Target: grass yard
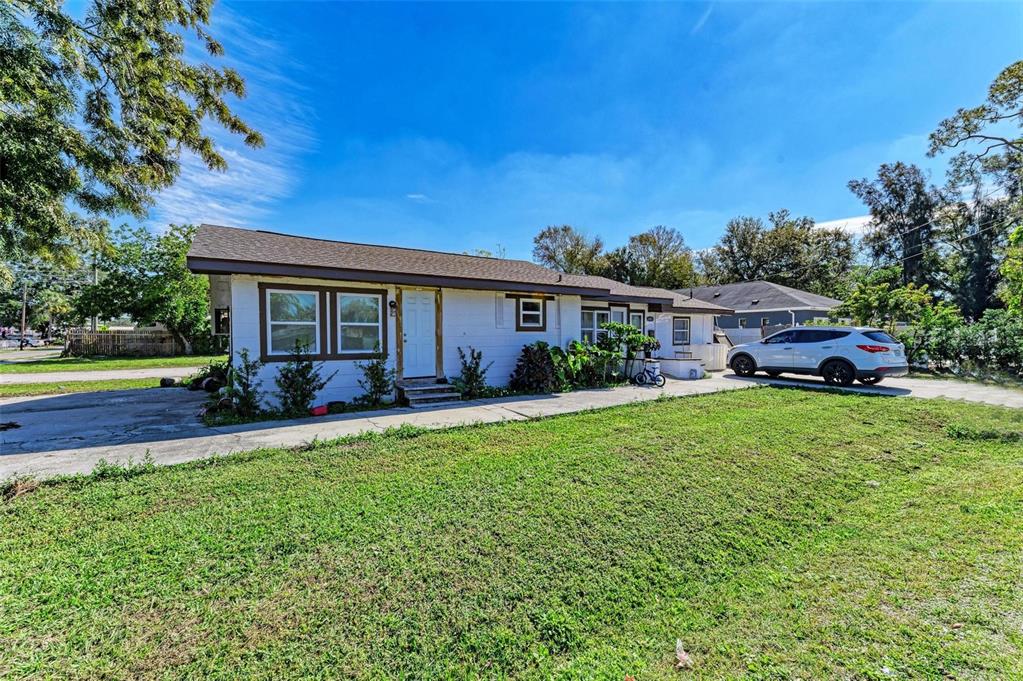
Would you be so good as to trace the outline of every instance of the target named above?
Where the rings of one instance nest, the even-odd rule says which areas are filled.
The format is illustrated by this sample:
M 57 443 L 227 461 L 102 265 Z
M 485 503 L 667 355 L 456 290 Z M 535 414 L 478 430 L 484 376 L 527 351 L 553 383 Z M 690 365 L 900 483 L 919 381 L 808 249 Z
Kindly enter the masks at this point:
M 212 361 L 223 361 L 227 359 L 226 355 L 209 356 L 201 355 L 191 356 L 157 357 L 121 357 L 97 358 L 69 357 L 65 358 L 53 357 L 44 359 L 14 362 L 7 364 L 0 364 L 0 374 L 13 374 L 70 371 L 89 371 L 203 366 Z
M 0 385 L 0 398 L 7 397 L 59 394 L 77 392 L 94 392 L 159 387 L 160 378 L 144 378 L 140 379 L 116 379 L 93 381 L 73 381 Z
M 980 405 L 764 388 L 622 407 L 537 421 L 362 438 L 295 450 L 266 451 L 120 477 L 113 469 L 91 479 L 53 483 L 0 504 L 0 666 L 9 677 L 338 677 L 377 678 L 548 677 L 585 679 L 774 678 L 1021 678 L 1023 670 L 1023 412 Z M 681 638 L 695 663 L 691 672 L 673 669 L 675 640 Z

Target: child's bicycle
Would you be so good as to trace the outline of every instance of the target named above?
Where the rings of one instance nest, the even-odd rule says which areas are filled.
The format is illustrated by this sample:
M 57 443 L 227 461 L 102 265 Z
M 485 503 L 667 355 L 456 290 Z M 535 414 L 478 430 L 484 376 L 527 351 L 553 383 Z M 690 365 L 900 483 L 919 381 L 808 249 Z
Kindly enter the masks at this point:
M 653 385 L 657 387 L 663 387 L 666 382 L 665 377 L 660 373 L 659 362 L 654 361 L 652 362 L 644 362 L 643 370 L 635 375 L 632 380 L 637 385 Z

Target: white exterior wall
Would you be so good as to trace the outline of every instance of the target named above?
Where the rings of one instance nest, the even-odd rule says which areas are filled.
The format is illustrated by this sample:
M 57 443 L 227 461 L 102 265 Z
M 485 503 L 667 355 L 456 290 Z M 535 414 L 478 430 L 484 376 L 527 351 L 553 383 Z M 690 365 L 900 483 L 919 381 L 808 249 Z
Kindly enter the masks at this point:
M 461 368 L 457 348 L 471 346 L 482 351 L 484 364 L 494 362 L 486 377 L 491 385 L 506 385 L 523 346 L 538 340 L 563 347 L 580 337 L 580 296 L 556 296 L 546 302 L 547 327 L 543 332 L 516 331 L 515 300 L 502 292 L 453 289 L 444 288 L 442 294 L 443 374 L 449 377 L 457 376 Z M 232 275 L 230 292 L 231 310 L 232 352 L 236 354 L 247 348 L 250 358 L 258 358 L 260 354 L 259 283 L 376 289 L 387 291 L 387 302 L 396 300 L 396 286 L 371 283 L 284 277 Z M 317 397 L 316 405 L 336 400 L 350 401 L 364 392 L 357 382 L 362 376 L 357 360 L 324 360 L 322 372 L 324 376 L 337 372 Z M 265 363 L 260 373 L 261 388 L 266 406 L 276 406 L 274 379 L 282 362 Z M 396 368 L 397 347 L 396 318 L 387 307 L 385 311 L 388 365 Z
M 441 292 L 442 304 L 441 328 L 443 341 L 442 373 L 449 378 L 459 375 L 460 363 L 457 349 L 472 347 L 483 352 L 483 364 L 493 362 L 487 374 L 488 384 L 506 386 L 524 345 L 540 340 L 562 347 L 581 337 L 581 307 L 610 307 L 607 302 L 585 301 L 578 296 L 556 295 L 546 301 L 546 331 L 516 331 L 516 304 L 503 292 L 443 288 Z M 234 355 L 247 348 L 251 358 L 259 358 L 260 351 L 259 283 L 374 289 L 386 291 L 388 303 L 396 299 L 396 286 L 371 283 L 283 277 L 261 277 L 246 275 L 232 275 L 230 293 L 232 348 Z M 323 376 L 336 373 L 317 397 L 316 405 L 336 400 L 350 401 L 364 392 L 357 382 L 362 376 L 357 360 L 331 360 L 323 361 Z M 691 345 L 704 348 L 693 348 L 695 357 L 713 359 L 716 348 L 705 347 L 713 342 L 713 315 L 689 314 L 691 325 Z M 662 344 L 661 357 L 675 358 L 672 342 L 672 320 L 673 314 L 655 312 L 655 322 L 645 322 L 645 332 L 652 329 Z M 267 407 L 277 406 L 275 378 L 282 363 L 271 362 L 264 365 L 260 373 L 261 387 Z M 395 368 L 397 353 L 396 316 L 385 306 L 388 366 Z M 646 305 L 633 303 L 629 309 L 648 315 Z M 720 368 L 708 362 L 707 369 Z
M 451 289 L 442 289 L 443 323 L 443 368 L 446 376 L 454 377 L 459 374 L 461 365 L 458 352 L 460 346 L 467 355 L 469 346 L 483 353 L 483 365 L 493 362 L 487 374 L 487 383 L 497 386 L 506 386 L 524 345 L 539 341 L 563 347 L 580 337 L 580 297 L 562 295 L 546 301 L 546 331 L 516 331 L 516 306 L 514 298 L 507 298 L 504 292 Z
M 370 283 L 284 277 L 257 277 L 246 275 L 231 275 L 231 301 L 232 351 L 236 356 L 243 348 L 247 348 L 250 358 L 258 358 L 260 354 L 259 302 L 258 283 L 270 283 L 338 287 L 351 287 L 386 290 L 388 303 L 395 298 L 395 287 Z M 327 376 L 337 372 L 317 397 L 316 404 L 324 404 L 329 401 L 338 400 L 350 401 L 364 392 L 358 384 L 362 374 L 357 365 L 360 360 L 328 360 L 323 362 L 322 375 Z M 261 389 L 267 407 L 277 406 L 275 378 L 282 362 L 265 363 L 260 373 Z M 385 306 L 385 323 L 387 327 L 387 346 L 388 365 L 394 368 L 395 356 L 395 318 Z
M 692 352 L 693 358 L 704 360 L 705 368 L 709 370 L 724 370 L 723 358 L 728 349 L 723 345 L 714 346 L 714 316 L 709 314 L 657 313 L 655 323 L 656 337 L 661 343 L 659 356 L 668 359 L 674 359 L 676 350 L 686 350 Z M 690 346 L 673 345 L 673 317 L 688 317 L 690 321 Z

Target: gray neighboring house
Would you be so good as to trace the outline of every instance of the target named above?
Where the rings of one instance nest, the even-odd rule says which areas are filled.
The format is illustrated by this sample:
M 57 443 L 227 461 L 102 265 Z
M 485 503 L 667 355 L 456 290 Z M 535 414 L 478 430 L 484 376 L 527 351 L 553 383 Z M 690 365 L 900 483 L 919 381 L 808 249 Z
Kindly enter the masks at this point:
M 784 325 L 798 325 L 817 318 L 827 318 L 830 310 L 839 305 L 842 301 L 766 281 L 753 281 L 721 285 L 696 287 L 689 289 L 679 289 L 678 293 L 686 295 L 690 294 L 696 299 L 733 309 L 734 314 L 717 316 L 717 326 L 723 329 L 749 328 L 754 329 Z

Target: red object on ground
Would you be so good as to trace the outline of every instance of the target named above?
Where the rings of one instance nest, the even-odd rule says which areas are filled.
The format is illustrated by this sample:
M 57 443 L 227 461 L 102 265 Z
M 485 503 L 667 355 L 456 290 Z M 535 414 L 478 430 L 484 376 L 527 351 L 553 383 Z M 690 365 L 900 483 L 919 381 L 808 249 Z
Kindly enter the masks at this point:
M 320 416 L 327 415 L 328 411 L 328 408 L 325 404 L 320 406 L 315 406 L 310 409 L 310 414 L 313 416 Z

